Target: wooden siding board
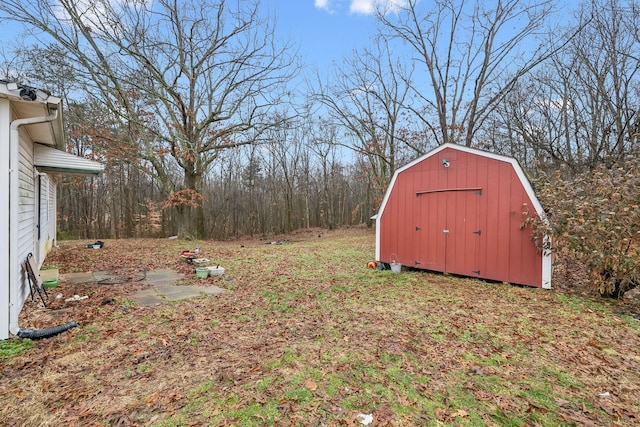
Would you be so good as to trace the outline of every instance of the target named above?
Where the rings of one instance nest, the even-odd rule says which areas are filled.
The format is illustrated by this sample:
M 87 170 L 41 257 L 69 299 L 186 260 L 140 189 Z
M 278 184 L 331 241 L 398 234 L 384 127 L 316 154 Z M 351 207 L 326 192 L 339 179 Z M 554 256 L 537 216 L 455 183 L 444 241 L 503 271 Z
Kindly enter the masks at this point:
M 481 228 L 479 223 L 480 219 L 480 210 L 482 195 L 482 189 L 479 194 L 474 194 L 471 209 L 472 209 L 470 217 L 474 222 L 470 230 L 473 244 L 467 249 L 466 255 L 471 269 L 472 274 L 479 276 L 481 272 L 479 265 L 479 248 L 483 237 Z M 469 155 L 468 158 L 466 174 L 466 183 L 469 187 L 473 186 L 483 188 L 478 182 L 477 171 L 478 156 L 473 156 Z M 478 235 L 474 233 L 478 231 Z
M 510 226 L 511 172 L 511 165 L 503 162 L 498 162 L 499 175 L 498 190 L 498 243 L 496 265 L 496 280 L 505 281 L 509 281 L 510 274 L 511 258 L 510 244 L 512 231 Z
M 531 200 L 524 190 L 521 194 L 518 219 L 514 227 L 517 225 L 521 239 L 520 255 L 523 261 L 520 268 L 520 274 L 518 278 L 514 279 L 514 283 L 531 284 L 533 283 L 542 285 L 542 255 L 537 249 L 534 242 L 531 238 L 531 230 L 529 227 L 523 228 L 521 226 L 527 215 L 523 215 L 524 210 L 530 215 L 537 217 Z
M 487 218 L 488 214 L 487 210 L 488 206 L 487 202 L 488 198 L 487 191 L 488 193 L 487 158 L 478 156 L 477 158 L 475 174 L 475 184 L 483 190 L 478 200 L 478 228 L 483 232 L 478 240 L 478 245 L 477 249 L 478 253 L 478 259 L 477 263 L 480 276 L 484 275 L 487 270 L 487 263 L 489 258 L 488 249 L 488 222 Z
M 433 208 L 437 213 L 435 223 L 432 224 L 437 243 L 436 258 L 435 256 L 437 270 L 447 272 L 446 266 L 447 258 L 447 243 L 448 233 L 445 233 L 443 230 L 447 229 L 447 197 L 445 193 L 436 193 Z M 447 188 L 449 184 L 449 180 L 450 170 L 439 163 L 440 172 L 436 174 L 437 188 Z M 452 161 L 452 157 L 448 155 L 448 161 Z
M 404 264 L 411 267 L 415 267 L 416 260 L 416 255 L 419 251 L 421 237 L 420 232 L 416 230 L 419 222 L 421 213 L 420 206 L 416 199 L 416 192 L 422 186 L 423 176 L 423 172 L 417 168 L 413 170 L 413 174 L 410 181 L 410 187 L 405 195 L 406 199 L 407 224 L 408 246 L 405 260 L 401 262 Z
M 419 185 L 420 175 L 418 170 L 412 170 L 407 182 L 408 188 L 404 195 L 405 199 L 404 204 L 404 214 L 405 220 L 404 224 L 405 240 L 405 245 L 401 256 L 398 261 L 404 265 L 409 266 L 414 266 L 415 259 L 414 261 L 415 246 L 417 242 L 415 232 L 415 224 L 417 212 L 416 211 L 417 206 L 414 200 L 415 196 L 415 189 L 416 185 Z
M 464 274 L 464 255 L 465 233 L 464 221 L 466 216 L 465 205 L 465 192 L 457 192 L 453 192 L 445 193 L 445 199 L 444 203 L 447 209 L 446 222 L 445 226 L 450 232 L 446 235 L 447 245 L 447 253 L 446 268 L 448 272 L 459 274 Z M 462 188 L 466 187 L 466 183 L 461 181 L 463 170 L 464 172 L 464 156 L 460 156 L 456 161 L 451 160 L 451 165 L 447 170 L 448 179 L 447 188 Z
M 400 202 L 401 204 L 402 193 L 404 190 L 404 183 L 405 175 L 401 174 L 397 179 L 388 201 L 389 207 L 389 212 L 382 218 L 384 221 L 384 230 L 383 238 L 385 243 L 383 252 L 382 252 L 380 261 L 386 262 L 390 262 L 391 254 L 398 252 L 398 239 L 397 235 L 399 226 L 402 219 L 399 215 L 401 209 Z
M 462 274 L 472 275 L 475 268 L 475 263 L 474 258 L 476 241 L 475 236 L 472 232 L 476 224 L 476 210 L 473 203 L 477 200 L 478 195 L 473 191 L 463 193 L 455 195 L 461 204 L 461 211 L 463 215 L 461 224 L 462 226 L 462 233 L 459 237 L 458 246 L 458 253 L 457 257 L 461 263 Z M 468 153 L 464 153 L 464 163 L 459 164 L 464 167 L 458 171 L 456 187 L 461 188 L 472 188 L 472 183 L 467 175 L 472 161 Z
M 499 169 L 487 163 L 484 168 L 484 173 L 486 174 L 487 184 L 486 191 L 483 192 L 483 198 L 486 192 L 486 199 L 484 200 L 486 215 L 486 264 L 483 272 L 483 276 L 488 277 L 497 277 L 497 271 L 496 260 L 498 260 L 499 248 L 499 230 L 500 226 L 499 221 L 499 187 L 495 184 L 499 182 Z
M 512 255 L 510 260 L 509 281 L 517 283 L 522 283 L 523 255 L 523 245 L 527 242 L 523 242 L 523 234 L 520 229 L 521 217 L 521 208 L 523 201 L 523 191 L 514 170 L 510 169 L 510 207 L 509 211 L 510 217 L 509 225 L 511 233 L 510 238 L 510 252 Z
M 397 246 L 391 255 L 390 261 L 395 262 L 406 263 L 406 258 L 410 255 L 406 253 L 407 247 L 407 242 L 412 236 L 408 233 L 407 229 L 410 219 L 408 196 L 406 189 L 399 194 L 399 201 L 397 215 L 398 220 L 397 223 L 397 231 L 398 241 Z M 404 176 L 403 183 L 402 183 L 405 189 L 411 185 L 411 181 L 412 175 L 411 171 L 407 171 Z
M 397 220 L 396 225 L 397 247 L 390 255 L 389 262 L 399 262 L 406 265 L 411 254 L 410 244 L 413 237 L 410 231 L 410 225 L 412 217 L 410 198 L 410 188 L 412 184 L 412 178 L 414 174 L 408 170 L 404 175 L 401 183 L 404 189 L 398 196 L 398 201 Z

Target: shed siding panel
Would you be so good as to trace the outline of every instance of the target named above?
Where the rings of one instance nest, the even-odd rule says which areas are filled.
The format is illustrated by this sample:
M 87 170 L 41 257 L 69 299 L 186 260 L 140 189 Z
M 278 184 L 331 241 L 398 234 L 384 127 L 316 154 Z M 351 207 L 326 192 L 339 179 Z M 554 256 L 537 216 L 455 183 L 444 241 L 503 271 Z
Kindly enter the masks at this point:
M 511 191 L 511 206 L 510 210 L 511 214 L 510 222 L 509 226 L 512 231 L 511 244 L 513 256 L 511 257 L 510 274 L 518 281 L 522 281 L 526 274 L 524 270 L 529 263 L 524 262 L 523 256 L 527 256 L 525 249 L 528 238 L 520 227 L 522 220 L 522 207 L 524 202 L 524 192 L 517 178 L 512 170 Z
M 416 257 L 420 250 L 420 230 L 417 230 L 420 213 L 420 209 L 416 202 L 416 192 L 421 185 L 423 178 L 423 173 L 417 168 L 412 170 L 407 183 L 408 188 L 405 194 L 405 204 L 403 210 L 406 223 L 406 227 L 407 239 L 406 238 L 407 250 L 407 254 L 401 258 L 405 261 L 400 261 L 405 265 L 414 267 L 417 260 Z
M 486 190 L 483 190 L 483 200 L 484 208 L 487 212 L 486 239 L 486 245 L 485 249 L 487 254 L 486 260 L 486 264 L 482 266 L 482 274 L 487 277 L 496 279 L 499 273 L 499 269 L 496 263 L 500 255 L 500 247 L 503 236 L 501 235 L 500 212 L 500 192 L 499 183 L 501 179 L 500 170 L 492 161 L 486 165 L 485 171 L 487 178 L 487 183 Z
M 498 218 L 497 222 L 498 228 L 498 248 L 496 261 L 492 263 L 496 268 L 496 275 L 495 279 L 502 281 L 509 281 L 510 267 L 512 263 L 512 253 L 510 245 L 513 231 L 510 226 L 511 220 L 511 184 L 512 170 L 511 165 L 503 162 L 498 162 L 499 171 L 498 194 Z
M 413 237 L 411 230 L 412 217 L 406 214 L 411 211 L 412 202 L 410 189 L 415 175 L 412 170 L 408 173 L 403 175 L 401 185 L 410 191 L 401 191 L 399 195 L 397 229 L 398 242 L 397 249 L 390 254 L 390 262 L 399 262 L 405 265 L 409 264 L 412 253 Z
M 488 159 L 484 157 L 477 157 L 476 176 L 475 182 L 476 186 L 482 189 L 482 194 L 479 201 L 478 224 L 478 229 L 481 230 L 481 235 L 478 241 L 478 268 L 480 271 L 480 277 L 487 273 L 487 262 L 492 259 L 492 254 L 489 253 L 488 249 L 491 236 L 489 232 L 490 226 L 488 218 L 488 208 L 490 205 L 489 200 L 490 194 L 488 182 L 489 182 L 489 176 Z
M 403 188 L 401 184 L 402 176 L 398 176 L 391 191 L 387 204 L 389 207 L 389 214 L 381 217 L 381 240 L 384 244 L 381 249 L 380 261 L 386 262 L 390 262 L 390 254 L 393 252 L 397 252 L 397 239 L 393 238 L 394 234 L 397 234 L 397 228 L 399 224 L 398 212 L 399 208 L 399 199 L 403 190 Z

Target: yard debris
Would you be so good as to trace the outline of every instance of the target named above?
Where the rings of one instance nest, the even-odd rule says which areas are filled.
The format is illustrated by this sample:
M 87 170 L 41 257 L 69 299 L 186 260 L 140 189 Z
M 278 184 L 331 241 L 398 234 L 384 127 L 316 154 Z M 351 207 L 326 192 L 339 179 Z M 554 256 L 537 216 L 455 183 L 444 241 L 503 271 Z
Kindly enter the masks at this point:
M 474 366 L 469 370 L 473 373 L 479 376 L 486 376 L 486 374 L 481 367 L 477 366 Z
M 373 421 L 373 415 L 371 414 L 363 414 L 361 413 L 356 416 L 356 417 L 360 422 L 360 423 L 364 425 L 368 425 L 372 423 Z
M 623 296 L 624 299 L 636 299 L 640 300 L 640 287 L 637 287 L 625 292 Z
M 610 397 L 610 392 L 606 391 L 608 392 L 599 393 L 598 396 L 601 397 Z
M 182 250 L 180 253 L 181 258 L 186 261 L 190 264 L 196 259 L 200 259 L 200 249 L 201 248 L 197 247 L 196 248 L 192 250 L 190 249 Z
M 88 295 L 87 297 L 86 295 L 81 297 L 81 296 L 77 294 L 73 296 L 73 297 L 65 299 L 65 302 L 79 301 L 81 300 L 88 299 Z
M 95 242 L 87 244 L 87 248 L 92 249 L 100 249 L 104 247 L 104 242 L 99 240 Z

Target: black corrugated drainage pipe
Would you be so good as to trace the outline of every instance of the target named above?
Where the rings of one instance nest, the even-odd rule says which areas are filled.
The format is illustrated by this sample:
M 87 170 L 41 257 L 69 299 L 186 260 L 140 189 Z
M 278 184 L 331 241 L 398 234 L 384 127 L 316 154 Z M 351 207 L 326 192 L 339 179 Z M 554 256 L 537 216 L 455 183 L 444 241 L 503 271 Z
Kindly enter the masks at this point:
M 40 330 L 28 329 L 20 329 L 16 335 L 21 338 L 36 339 L 47 338 L 68 330 L 75 327 L 79 326 L 79 324 L 75 322 L 71 322 L 66 324 L 55 327 Z

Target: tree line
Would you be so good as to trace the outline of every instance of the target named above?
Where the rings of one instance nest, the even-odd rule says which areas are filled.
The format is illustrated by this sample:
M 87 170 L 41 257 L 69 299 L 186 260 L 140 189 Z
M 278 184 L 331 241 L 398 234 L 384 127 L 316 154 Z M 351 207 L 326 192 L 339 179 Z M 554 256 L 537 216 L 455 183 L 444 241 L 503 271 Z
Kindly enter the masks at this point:
M 612 170 L 638 154 L 640 87 L 640 9 L 634 0 L 587 0 L 570 8 L 552 0 L 504 0 L 493 2 L 454 0 L 379 2 L 375 16 L 378 26 L 369 43 L 326 70 L 312 69 L 301 62 L 294 43 L 278 36 L 275 18 L 256 1 L 215 0 L 138 2 L 46 0 L 6 0 L 0 4 L 0 18 L 23 24 L 33 45 L 4 50 L 3 78 L 44 88 L 65 98 L 68 151 L 106 163 L 106 174 L 90 179 L 66 178 L 59 192 L 59 227 L 67 236 L 93 238 L 182 235 L 208 239 L 285 233 L 304 227 L 337 227 L 366 224 L 375 212 L 396 169 L 442 143 L 464 144 L 517 158 L 544 195 L 547 188 L 568 190 L 566 183 L 592 176 L 603 167 Z M 620 215 L 633 219 L 638 211 L 625 195 Z M 564 196 L 557 191 L 547 199 L 550 212 Z M 638 221 L 629 220 L 625 229 L 635 236 Z M 626 241 L 626 253 L 636 245 Z

